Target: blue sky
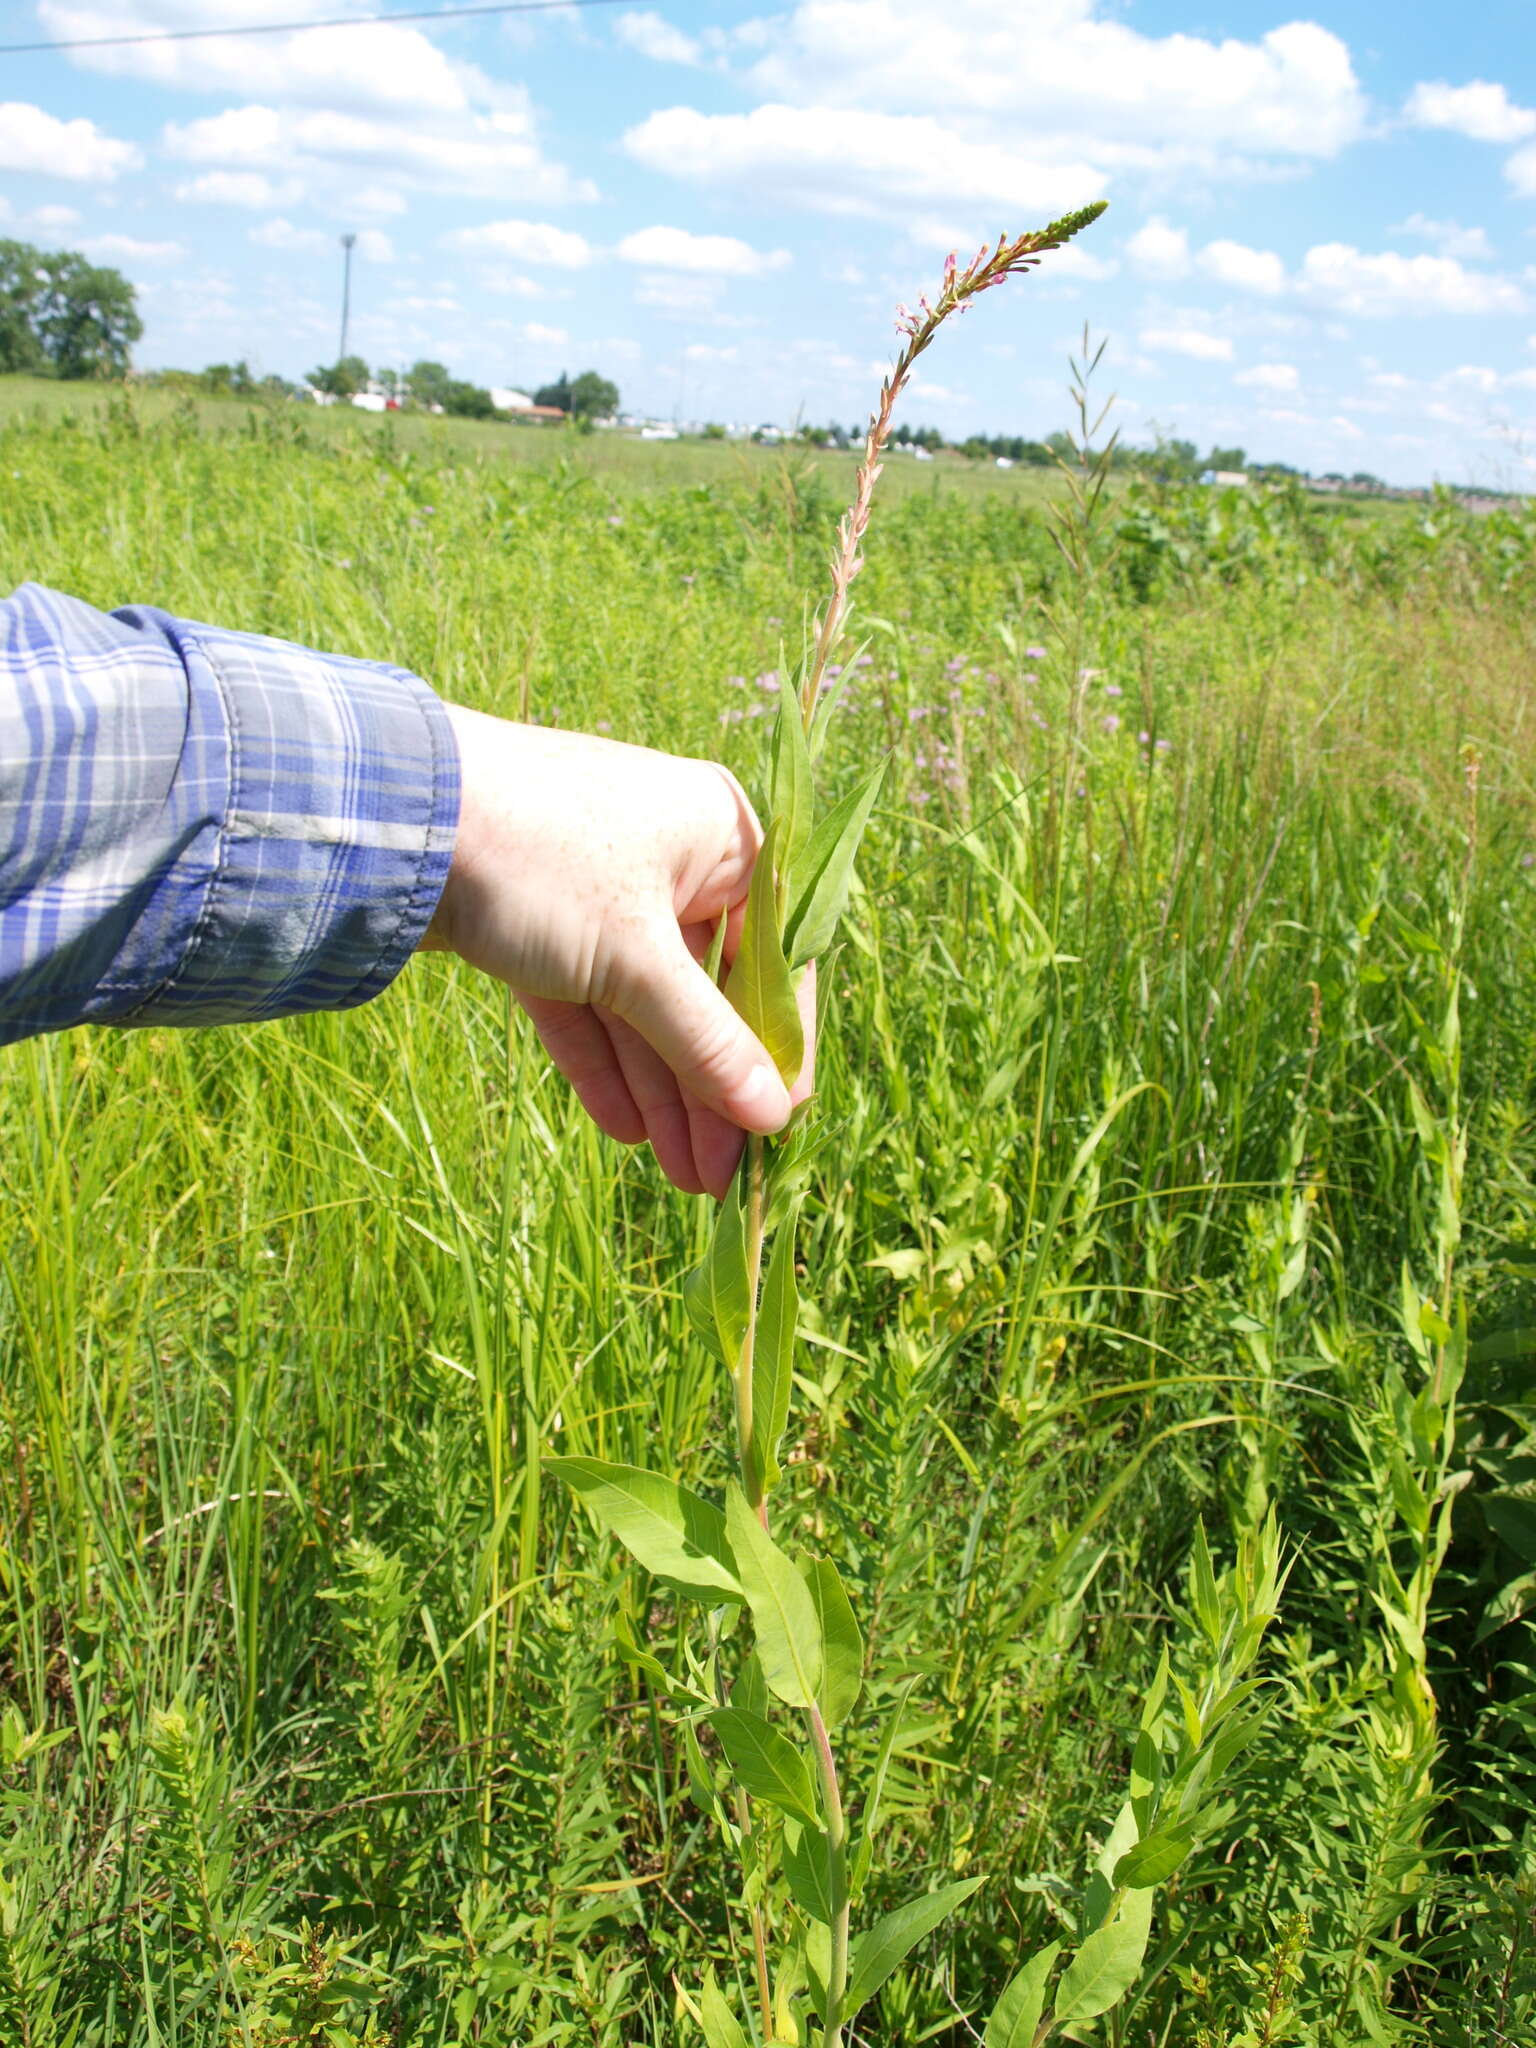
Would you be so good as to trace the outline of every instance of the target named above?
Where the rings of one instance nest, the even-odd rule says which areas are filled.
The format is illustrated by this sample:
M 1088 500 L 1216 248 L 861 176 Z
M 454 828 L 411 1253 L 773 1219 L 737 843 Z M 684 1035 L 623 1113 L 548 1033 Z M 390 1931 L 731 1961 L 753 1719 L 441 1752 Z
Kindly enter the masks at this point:
M 290 376 L 336 355 L 342 230 L 358 232 L 352 346 L 378 365 L 436 356 L 476 382 L 531 384 L 592 365 L 616 378 L 628 407 L 701 420 L 861 419 L 891 348 L 893 307 L 937 277 L 945 255 L 1102 195 L 1111 209 L 1075 250 L 983 302 L 936 347 L 905 411 L 946 430 L 1042 434 L 1065 423 L 1064 360 L 1085 319 L 1105 335 L 1122 428 L 1135 441 L 1161 430 L 1319 469 L 1528 488 L 1536 469 L 1536 32 L 1525 0 L 1459 10 L 1323 0 L 1314 14 L 1256 0 L 791 0 L 777 12 L 745 0 L 622 3 L 515 18 L 354 28 L 0 58 L 0 233 L 86 250 L 124 270 L 141 289 L 146 367 L 245 357 Z M 348 13 L 349 0 L 45 0 L 0 6 L 0 42 Z

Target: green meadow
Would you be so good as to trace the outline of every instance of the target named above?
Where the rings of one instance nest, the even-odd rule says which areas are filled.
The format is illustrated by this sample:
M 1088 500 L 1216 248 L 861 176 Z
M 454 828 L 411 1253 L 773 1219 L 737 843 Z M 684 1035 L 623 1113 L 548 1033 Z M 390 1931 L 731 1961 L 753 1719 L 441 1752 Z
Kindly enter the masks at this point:
M 801 1217 L 801 1337 L 777 1532 L 837 1559 L 865 1625 L 868 1716 L 841 1736 L 854 1821 L 878 1833 L 865 1914 L 959 1878 L 985 1880 L 886 1980 L 852 2033 L 865 2048 L 966 2048 L 1022 1960 L 1061 1937 L 1127 1796 L 1140 1716 L 1167 1653 L 1172 1716 L 1198 1717 L 1237 1569 L 1272 1516 L 1287 1574 L 1240 1723 L 1154 1902 L 1144 1965 L 1114 2008 L 1051 2036 L 1114 2048 L 1520 2048 L 1536 2031 L 1536 889 L 1536 519 L 1518 504 L 1477 521 L 1446 499 L 1365 519 L 1300 496 L 1121 488 L 1088 519 L 1039 477 L 889 459 L 825 762 L 834 792 L 889 756 L 829 988 L 819 1067 L 828 1126 Z M 82 1031 L 0 1051 L 0 2040 L 33 2048 L 658 2048 L 702 2039 L 686 2006 L 708 1968 L 750 2013 L 750 1943 L 698 1775 L 646 1670 L 616 1653 L 616 1621 L 664 1668 L 681 1668 L 684 1617 L 543 1469 L 555 1454 L 649 1465 L 718 1498 L 731 1465 L 729 1397 L 682 1304 L 711 1214 L 588 1126 L 502 991 L 432 954 L 368 1009 L 240 1031 Z M 460 702 L 726 761 L 762 797 L 766 716 L 824 582 L 852 459 L 60 392 L 0 382 L 0 584 L 38 579 L 105 607 L 135 602 L 408 666 Z M 761 1898 L 777 1942 L 796 1924 L 783 1872 L 765 1869 Z

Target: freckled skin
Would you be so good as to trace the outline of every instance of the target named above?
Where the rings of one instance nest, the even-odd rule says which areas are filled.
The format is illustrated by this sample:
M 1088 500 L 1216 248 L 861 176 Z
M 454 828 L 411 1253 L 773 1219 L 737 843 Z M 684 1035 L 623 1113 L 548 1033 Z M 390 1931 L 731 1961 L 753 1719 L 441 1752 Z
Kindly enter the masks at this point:
M 451 950 L 509 985 L 531 1018 L 549 1054 L 602 1130 L 623 1143 L 650 1141 L 667 1176 L 686 1192 L 724 1194 L 748 1130 L 776 1131 L 811 1086 L 811 1057 L 793 1092 L 785 1090 L 763 1048 L 700 968 L 722 913 L 727 915 L 726 960 L 733 958 L 761 830 L 741 787 L 725 768 L 589 736 L 507 722 L 449 705 L 461 758 L 462 812 L 449 879 L 423 946 Z M 808 1049 L 814 1025 L 814 970 L 800 988 Z

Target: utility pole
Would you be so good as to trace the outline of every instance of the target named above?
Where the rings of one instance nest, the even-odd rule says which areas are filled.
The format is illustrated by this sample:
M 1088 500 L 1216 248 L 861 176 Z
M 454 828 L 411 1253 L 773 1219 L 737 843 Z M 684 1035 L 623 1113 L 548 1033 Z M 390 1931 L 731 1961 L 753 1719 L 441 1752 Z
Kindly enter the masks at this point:
M 344 270 L 340 341 L 338 353 L 338 363 L 346 357 L 347 352 L 350 300 L 350 273 L 353 247 L 357 238 L 355 233 L 344 233 L 340 238 L 344 253 Z

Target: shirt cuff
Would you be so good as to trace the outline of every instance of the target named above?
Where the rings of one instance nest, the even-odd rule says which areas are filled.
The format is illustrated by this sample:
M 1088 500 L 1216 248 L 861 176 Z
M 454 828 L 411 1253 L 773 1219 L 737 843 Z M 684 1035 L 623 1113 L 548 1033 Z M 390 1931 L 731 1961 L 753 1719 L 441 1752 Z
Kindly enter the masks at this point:
M 136 987 L 143 999 L 112 1016 L 117 1024 L 217 1024 L 352 1007 L 374 998 L 395 978 L 425 934 L 448 876 L 459 812 L 459 758 L 446 709 L 424 682 L 404 669 L 185 621 L 149 608 L 130 607 L 112 616 L 167 642 L 188 680 L 188 724 L 172 802 L 186 807 L 189 832 L 179 834 L 180 856 L 160 880 L 157 913 L 138 927 L 143 942 L 176 935 L 176 959 L 117 963 L 117 987 Z

